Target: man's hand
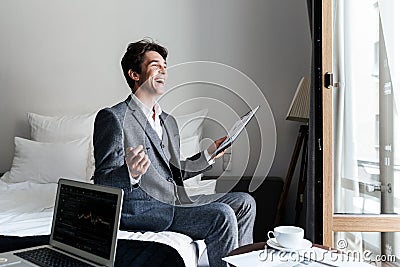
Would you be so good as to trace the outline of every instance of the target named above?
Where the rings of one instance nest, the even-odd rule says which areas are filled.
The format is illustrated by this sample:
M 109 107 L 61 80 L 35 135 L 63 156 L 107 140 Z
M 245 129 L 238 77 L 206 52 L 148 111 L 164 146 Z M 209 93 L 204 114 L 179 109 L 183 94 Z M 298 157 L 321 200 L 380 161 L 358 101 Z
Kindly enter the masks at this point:
M 140 145 L 135 148 L 129 147 L 128 147 L 125 152 L 125 161 L 128 167 L 131 177 L 135 178 L 146 173 L 147 170 L 151 163 L 146 153 L 145 153 L 142 145 Z
M 215 140 L 213 144 L 211 144 L 207 150 L 210 155 L 212 155 L 217 149 L 225 140 L 228 137 L 226 136 L 223 137 L 217 140 Z M 223 150 L 223 151 L 216 155 L 214 158 L 215 159 L 219 158 L 224 155 L 224 154 L 226 150 Z

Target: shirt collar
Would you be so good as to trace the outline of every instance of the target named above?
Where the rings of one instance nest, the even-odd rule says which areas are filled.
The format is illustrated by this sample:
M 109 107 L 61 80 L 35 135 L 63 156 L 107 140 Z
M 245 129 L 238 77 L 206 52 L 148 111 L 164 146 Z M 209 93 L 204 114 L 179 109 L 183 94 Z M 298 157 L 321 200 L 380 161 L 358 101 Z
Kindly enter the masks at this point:
M 136 96 L 134 93 L 131 93 L 131 97 L 132 99 L 136 104 L 143 112 L 148 120 L 152 118 L 153 112 L 153 110 L 146 105 L 138 98 Z M 157 116 L 161 115 L 162 111 L 162 110 L 160 106 L 156 101 L 154 106 L 155 108 L 155 112 Z

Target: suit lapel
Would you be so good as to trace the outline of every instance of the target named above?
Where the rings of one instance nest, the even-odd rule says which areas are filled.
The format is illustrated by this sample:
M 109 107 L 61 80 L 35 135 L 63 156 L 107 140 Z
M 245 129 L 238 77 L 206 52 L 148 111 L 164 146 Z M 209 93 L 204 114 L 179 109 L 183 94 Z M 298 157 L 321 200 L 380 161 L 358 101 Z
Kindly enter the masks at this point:
M 136 119 L 143 130 L 149 139 L 153 146 L 161 157 L 166 165 L 167 165 L 169 169 L 169 162 L 164 153 L 162 150 L 161 145 L 162 142 L 155 131 L 148 122 L 146 117 L 142 110 L 138 107 L 134 101 L 129 97 L 126 101 L 127 104 L 131 111 L 132 116 Z
M 131 111 L 131 113 L 135 119 L 136 119 L 143 130 L 145 131 L 147 122 L 147 119 L 145 115 L 142 111 L 131 98 L 130 95 L 126 101 L 125 101 Z

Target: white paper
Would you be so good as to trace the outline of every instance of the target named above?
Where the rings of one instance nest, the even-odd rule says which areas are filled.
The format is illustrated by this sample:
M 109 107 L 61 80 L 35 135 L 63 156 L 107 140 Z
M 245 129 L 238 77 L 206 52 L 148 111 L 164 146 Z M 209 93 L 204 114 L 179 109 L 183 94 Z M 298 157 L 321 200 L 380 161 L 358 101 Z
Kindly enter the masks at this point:
M 212 158 L 217 155 L 223 150 L 229 147 L 235 140 L 245 127 L 247 124 L 249 122 L 256 112 L 258 110 L 259 106 L 256 107 L 256 108 L 250 111 L 245 115 L 242 117 L 237 121 L 235 123 L 232 127 L 228 132 L 227 138 L 222 142 L 218 148 L 211 156 L 211 158 Z
M 280 267 L 288 266 L 292 266 L 295 264 L 288 262 L 276 261 L 272 261 L 272 260 L 268 258 L 267 260 L 263 261 L 259 260 L 258 256 L 263 251 L 261 250 L 257 251 L 255 251 L 247 253 L 223 258 L 223 260 L 237 267 L 247 267 L 252 266 L 252 267 L 273 266 L 282 266 Z

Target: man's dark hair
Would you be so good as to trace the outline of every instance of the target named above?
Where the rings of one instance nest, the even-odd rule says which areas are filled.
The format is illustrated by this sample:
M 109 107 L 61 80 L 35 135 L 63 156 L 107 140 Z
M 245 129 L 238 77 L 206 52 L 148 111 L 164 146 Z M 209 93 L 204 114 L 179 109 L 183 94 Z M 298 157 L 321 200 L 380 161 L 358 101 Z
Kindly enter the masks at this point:
M 125 53 L 121 61 L 121 64 L 124 75 L 130 88 L 133 89 L 134 87 L 135 81 L 130 78 L 128 72 L 131 69 L 141 75 L 141 67 L 144 60 L 145 53 L 148 51 L 153 51 L 157 52 L 162 56 L 164 60 L 166 60 L 168 53 L 167 49 L 151 40 L 144 39 L 139 41 L 129 44 Z

